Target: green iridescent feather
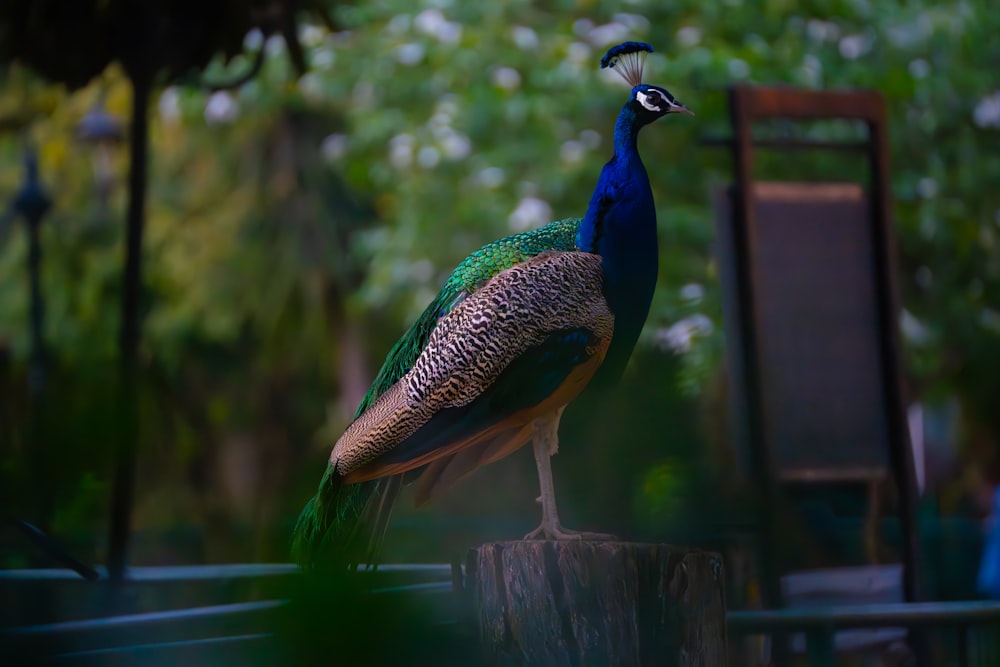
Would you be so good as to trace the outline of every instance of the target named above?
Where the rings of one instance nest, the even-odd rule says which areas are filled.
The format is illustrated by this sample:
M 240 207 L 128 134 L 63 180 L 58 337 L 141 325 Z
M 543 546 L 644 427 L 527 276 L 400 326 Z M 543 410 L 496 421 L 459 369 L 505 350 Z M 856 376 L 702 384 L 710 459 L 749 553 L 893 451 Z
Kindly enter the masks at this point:
M 315 567 L 321 563 L 332 566 L 377 560 L 390 509 L 400 488 L 400 479 L 396 477 L 345 485 L 329 463 L 316 495 L 308 502 L 298 519 L 293 536 L 293 555 L 304 567 Z M 540 228 L 506 237 L 486 245 L 471 254 L 456 267 L 437 296 L 389 352 L 383 365 L 358 408 L 356 417 L 363 412 L 410 369 L 424 348 L 440 317 L 494 276 L 506 269 L 546 251 L 574 251 L 580 219 L 570 218 L 552 222 Z

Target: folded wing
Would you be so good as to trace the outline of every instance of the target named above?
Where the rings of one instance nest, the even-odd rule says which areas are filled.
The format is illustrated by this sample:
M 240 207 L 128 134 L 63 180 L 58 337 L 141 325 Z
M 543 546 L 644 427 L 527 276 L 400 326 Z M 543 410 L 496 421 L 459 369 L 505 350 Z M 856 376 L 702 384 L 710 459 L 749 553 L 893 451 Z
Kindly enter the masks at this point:
M 580 252 L 543 253 L 499 273 L 441 317 L 412 368 L 368 406 L 337 443 L 330 458 L 338 473 L 352 483 L 413 470 L 470 449 L 478 449 L 473 465 L 481 458 L 496 459 L 528 441 L 524 427 L 537 418 L 561 408 L 581 391 L 603 359 L 613 332 L 613 319 L 601 291 L 603 276 L 599 256 Z

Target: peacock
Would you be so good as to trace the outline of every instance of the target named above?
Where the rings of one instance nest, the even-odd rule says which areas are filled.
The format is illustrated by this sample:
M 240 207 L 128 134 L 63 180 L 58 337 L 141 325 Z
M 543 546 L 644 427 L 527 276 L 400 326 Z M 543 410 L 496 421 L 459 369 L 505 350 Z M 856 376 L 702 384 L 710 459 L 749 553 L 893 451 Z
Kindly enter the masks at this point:
M 655 207 L 648 176 L 636 147 L 640 128 L 670 113 L 693 114 L 666 89 L 641 82 L 644 59 L 651 45 L 627 41 L 610 49 L 601 60 L 601 68 L 613 68 L 632 88 L 614 126 L 614 154 L 601 173 L 584 217 L 558 220 L 537 229 L 502 238 L 475 251 L 456 267 L 437 296 L 393 347 L 359 407 L 355 418 L 335 445 L 318 490 L 300 514 L 293 540 L 293 556 L 306 567 L 377 562 L 392 507 L 404 483 L 415 483 L 414 501 L 421 505 L 480 467 L 508 455 L 531 441 L 538 470 L 543 521 L 525 539 L 597 539 L 610 536 L 568 530 L 560 524 L 549 459 L 558 450 L 558 428 L 564 408 L 594 379 L 604 384 L 615 381 L 623 371 L 647 317 L 658 273 L 658 245 Z

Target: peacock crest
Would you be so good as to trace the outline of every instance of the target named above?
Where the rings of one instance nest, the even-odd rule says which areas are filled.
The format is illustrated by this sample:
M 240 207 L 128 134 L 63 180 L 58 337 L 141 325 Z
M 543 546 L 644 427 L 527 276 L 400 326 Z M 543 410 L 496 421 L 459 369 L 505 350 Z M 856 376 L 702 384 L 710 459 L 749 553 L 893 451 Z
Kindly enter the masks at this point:
M 642 82 L 644 65 L 646 54 L 655 51 L 649 43 L 628 41 L 615 46 L 608 50 L 601 60 L 601 68 L 610 68 L 617 73 L 632 87 L 639 86 Z

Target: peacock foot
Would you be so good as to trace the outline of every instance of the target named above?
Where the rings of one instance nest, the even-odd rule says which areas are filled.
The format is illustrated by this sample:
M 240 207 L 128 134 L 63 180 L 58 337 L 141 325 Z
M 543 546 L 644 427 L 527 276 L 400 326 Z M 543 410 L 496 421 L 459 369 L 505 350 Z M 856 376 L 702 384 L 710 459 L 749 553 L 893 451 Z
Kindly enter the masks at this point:
M 571 530 L 563 528 L 558 522 L 549 522 L 543 521 L 539 527 L 524 536 L 524 540 L 569 540 L 592 541 L 613 541 L 619 539 L 615 535 L 603 533 Z

